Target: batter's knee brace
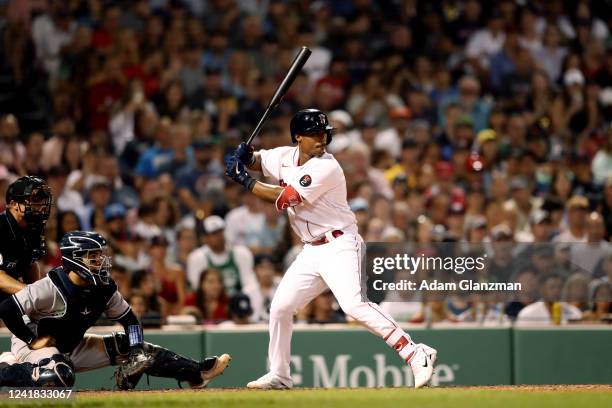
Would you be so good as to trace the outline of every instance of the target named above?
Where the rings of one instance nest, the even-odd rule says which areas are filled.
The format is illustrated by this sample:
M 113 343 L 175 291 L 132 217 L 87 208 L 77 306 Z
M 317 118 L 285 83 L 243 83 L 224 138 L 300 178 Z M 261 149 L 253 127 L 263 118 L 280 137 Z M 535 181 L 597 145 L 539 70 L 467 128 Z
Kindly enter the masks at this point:
M 118 365 L 122 363 L 126 359 L 128 354 L 130 350 L 129 345 L 129 341 L 128 337 L 125 333 L 121 332 L 115 332 L 110 335 L 103 336 L 105 346 L 107 353 L 109 356 L 111 365 Z
M 55 354 L 50 358 L 46 358 L 42 360 L 33 368 L 32 377 L 35 383 L 35 386 L 42 387 L 72 387 L 75 382 L 74 368 L 72 362 L 62 354 Z

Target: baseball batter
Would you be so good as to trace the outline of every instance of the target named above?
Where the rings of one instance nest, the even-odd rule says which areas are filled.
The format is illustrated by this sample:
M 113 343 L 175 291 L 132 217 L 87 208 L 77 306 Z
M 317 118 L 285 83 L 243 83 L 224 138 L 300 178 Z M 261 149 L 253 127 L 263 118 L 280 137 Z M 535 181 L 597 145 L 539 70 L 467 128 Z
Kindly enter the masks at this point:
M 412 368 L 416 388 L 426 385 L 431 378 L 437 350 L 423 344 L 415 344 L 390 316 L 377 305 L 363 300 L 361 292 L 361 255 L 364 242 L 358 232 L 355 217 L 348 205 L 346 183 L 342 168 L 333 156 L 325 151 L 325 146 L 332 141 L 332 129 L 325 114 L 317 109 L 308 109 L 297 112 L 290 123 L 291 141 L 298 146 L 283 147 L 255 152 L 244 143 L 237 148 L 234 155 L 226 157 L 226 175 L 261 199 L 275 204 L 278 211 L 286 211 L 292 227 L 306 245 L 287 271 L 278 287 L 271 305 L 269 326 L 270 340 L 268 352 L 271 370 L 258 379 L 247 384 L 248 388 L 270 389 L 291 388 L 293 384 L 290 374 L 290 349 L 294 313 L 305 306 L 314 298 L 328 288 L 332 291 L 345 313 L 364 325 L 367 329 L 385 340 Z M 259 171 L 276 182 L 278 186 L 255 181 L 244 168 Z

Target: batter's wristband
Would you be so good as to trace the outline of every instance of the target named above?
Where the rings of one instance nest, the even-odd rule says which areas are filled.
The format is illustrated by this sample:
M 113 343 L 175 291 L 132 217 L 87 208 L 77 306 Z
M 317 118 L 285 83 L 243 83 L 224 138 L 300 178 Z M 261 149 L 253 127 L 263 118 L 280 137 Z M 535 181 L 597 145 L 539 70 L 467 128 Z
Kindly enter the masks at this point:
M 251 178 L 246 184 L 246 188 L 251 192 L 252 192 L 254 187 L 256 183 L 256 180 L 253 178 Z
M 130 347 L 142 346 L 144 342 L 144 338 L 143 333 L 142 326 L 138 325 L 129 325 L 127 328 L 129 343 Z

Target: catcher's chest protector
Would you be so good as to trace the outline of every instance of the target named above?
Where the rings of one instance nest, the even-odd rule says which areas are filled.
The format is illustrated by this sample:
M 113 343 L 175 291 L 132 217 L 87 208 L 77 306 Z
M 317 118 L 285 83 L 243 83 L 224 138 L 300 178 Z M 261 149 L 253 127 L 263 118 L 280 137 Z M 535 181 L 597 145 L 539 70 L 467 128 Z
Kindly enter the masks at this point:
M 43 318 L 38 321 L 37 333 L 39 337 L 49 335 L 55 338 L 58 350 L 63 353 L 72 351 L 81 341 L 85 332 L 96 322 L 105 310 L 108 302 L 116 290 L 116 285 L 112 282 L 108 285 L 102 285 L 82 287 L 73 284 L 65 273 L 58 267 L 49 272 L 48 276 L 56 287 L 66 304 L 63 312 L 59 311 L 53 316 Z

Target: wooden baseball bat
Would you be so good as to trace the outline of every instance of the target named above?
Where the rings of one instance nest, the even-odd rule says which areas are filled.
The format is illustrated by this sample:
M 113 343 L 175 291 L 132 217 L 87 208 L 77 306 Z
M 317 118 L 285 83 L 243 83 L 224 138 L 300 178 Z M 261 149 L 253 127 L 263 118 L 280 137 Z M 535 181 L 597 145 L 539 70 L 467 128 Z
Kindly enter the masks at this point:
M 292 63 L 286 75 L 280 84 L 255 128 L 245 143 L 249 146 L 253 140 L 260 132 L 265 122 L 273 111 L 280 103 L 282 99 L 294 81 L 311 54 L 311 52 L 307 47 L 303 46 Z

